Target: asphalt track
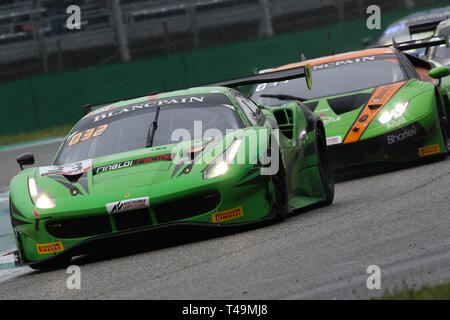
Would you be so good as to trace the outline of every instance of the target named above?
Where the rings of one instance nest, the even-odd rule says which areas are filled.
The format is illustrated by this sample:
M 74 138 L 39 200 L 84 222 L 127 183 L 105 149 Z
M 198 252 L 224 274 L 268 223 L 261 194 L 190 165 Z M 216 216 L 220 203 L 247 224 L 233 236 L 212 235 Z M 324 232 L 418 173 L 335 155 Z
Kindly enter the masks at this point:
M 28 267 L 8 270 L 7 274 L 0 278 L 0 299 L 311 299 L 360 299 L 379 295 L 386 289 L 432 284 L 450 280 L 450 222 L 449 207 L 450 181 L 450 159 L 443 161 L 353 180 L 336 184 L 335 204 L 292 216 L 283 222 L 220 237 L 195 241 L 183 240 L 175 244 L 165 240 L 134 252 L 120 252 L 106 257 L 77 259 L 74 263 L 81 267 L 81 289 L 68 290 L 66 283 L 68 276 L 65 269 L 46 272 L 31 271 Z M 35 153 L 38 163 L 51 158 L 50 154 L 58 147 L 56 143 L 43 146 L 0 152 L 0 180 L 5 186 L 17 169 L 14 160 L 17 154 L 29 150 Z M 367 269 L 371 264 L 381 267 L 381 290 L 369 290 L 366 285 Z

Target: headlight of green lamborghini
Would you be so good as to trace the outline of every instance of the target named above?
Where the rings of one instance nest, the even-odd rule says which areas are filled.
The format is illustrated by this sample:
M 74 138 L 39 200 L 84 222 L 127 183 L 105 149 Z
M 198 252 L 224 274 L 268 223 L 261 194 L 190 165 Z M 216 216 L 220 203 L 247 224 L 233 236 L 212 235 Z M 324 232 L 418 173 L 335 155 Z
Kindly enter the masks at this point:
M 387 111 L 383 111 L 378 119 L 379 123 L 385 124 L 389 122 L 402 116 L 405 112 L 408 106 L 409 102 L 405 102 L 407 103 L 400 103 L 395 106 L 393 110 Z

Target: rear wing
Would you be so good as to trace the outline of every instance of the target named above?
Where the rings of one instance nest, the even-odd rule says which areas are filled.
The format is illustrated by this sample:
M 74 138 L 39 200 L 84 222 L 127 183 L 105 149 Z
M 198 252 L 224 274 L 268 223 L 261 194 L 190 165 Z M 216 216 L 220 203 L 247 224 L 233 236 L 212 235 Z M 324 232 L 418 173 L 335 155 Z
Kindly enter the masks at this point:
M 419 40 L 414 40 L 401 42 L 397 42 L 393 38 L 393 43 L 389 45 L 381 46 L 382 47 L 391 47 L 391 46 L 401 51 L 406 51 L 414 49 L 423 48 L 427 48 L 435 46 L 446 45 L 447 48 L 450 47 L 449 39 L 448 35 L 444 35 L 444 36 L 433 37 L 425 39 Z
M 270 72 L 259 73 L 251 76 L 220 82 L 206 85 L 209 86 L 219 86 L 235 88 L 248 85 L 254 85 L 264 83 L 276 82 L 290 80 L 304 77 L 308 87 L 310 90 L 312 87 L 312 76 L 311 67 L 308 63 L 307 65 L 290 69 L 276 71 Z
M 449 17 L 442 17 L 442 19 L 437 20 L 418 24 L 410 25 L 409 28 L 410 35 L 418 34 L 428 32 L 433 32 L 433 34 L 434 34 L 439 23 L 447 19 Z
M 84 116 L 92 112 L 102 108 L 109 105 L 126 100 L 136 99 L 145 96 L 145 94 L 142 95 L 128 98 L 106 102 L 98 104 L 87 104 L 83 106 L 82 110 L 83 116 Z M 153 95 L 157 93 L 150 93 L 152 94 L 147 94 L 149 95 Z
M 104 103 L 96 105 L 88 104 L 84 105 L 82 109 L 83 116 L 84 116 L 103 107 L 113 103 L 117 101 L 114 101 L 110 103 Z
M 309 64 L 305 65 L 305 66 L 262 74 L 258 74 L 242 78 L 204 85 L 202 86 L 221 86 L 225 87 L 236 88 L 247 85 L 252 85 L 264 83 L 283 81 L 304 77 L 307 83 L 308 88 L 311 89 L 312 85 L 311 68 Z M 93 105 L 94 104 L 88 104 L 83 107 L 83 115 L 86 115 L 101 108 L 115 103 L 120 101 L 116 100 L 110 102 Z M 132 98 L 128 98 L 124 100 L 127 100 L 142 97 L 142 96 Z

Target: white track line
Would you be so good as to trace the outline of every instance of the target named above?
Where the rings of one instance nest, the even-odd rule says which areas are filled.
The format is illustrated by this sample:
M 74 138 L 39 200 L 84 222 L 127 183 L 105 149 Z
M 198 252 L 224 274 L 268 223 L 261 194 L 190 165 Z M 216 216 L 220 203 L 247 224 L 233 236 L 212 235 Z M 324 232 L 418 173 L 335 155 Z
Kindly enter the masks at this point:
M 29 147 L 33 147 L 40 146 L 57 142 L 61 142 L 65 139 L 61 137 L 57 137 L 57 138 L 49 140 L 38 142 L 40 141 L 34 142 L 30 142 L 22 143 L 15 145 L 11 145 L 11 147 L 6 146 L 0 147 L 0 152 L 9 151 L 24 148 Z

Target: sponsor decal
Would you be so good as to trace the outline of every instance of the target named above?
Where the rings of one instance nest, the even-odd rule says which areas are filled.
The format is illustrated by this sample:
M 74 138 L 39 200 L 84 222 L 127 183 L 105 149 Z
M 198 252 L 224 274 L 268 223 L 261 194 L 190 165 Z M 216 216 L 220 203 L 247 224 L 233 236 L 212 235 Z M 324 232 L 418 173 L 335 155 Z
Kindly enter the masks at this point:
M 214 223 L 218 223 L 235 219 L 244 216 L 242 206 L 236 208 L 221 212 L 212 214 L 212 222 Z
M 172 105 L 180 104 L 201 103 L 205 103 L 205 96 L 189 96 L 185 97 L 175 97 L 163 99 L 151 100 L 145 102 L 139 103 L 121 108 L 119 108 L 115 111 L 105 112 L 94 117 L 94 123 L 102 120 L 138 110 L 142 110 L 147 108 L 151 108 L 159 106 Z
M 64 247 L 62 242 L 60 241 L 56 242 L 47 244 L 36 244 L 38 253 L 41 254 L 47 254 L 60 252 L 64 251 Z
M 33 214 L 37 219 L 39 216 L 39 214 L 37 210 L 35 208 L 32 213 L 33 213 Z
M 125 212 L 139 209 L 148 208 L 150 204 L 149 197 L 142 197 L 144 198 L 140 198 L 125 200 L 109 203 L 106 206 L 107 212 L 110 214 Z
M 391 122 L 386 123 L 387 129 L 390 129 L 401 125 L 407 122 L 407 120 L 402 116 L 398 118 L 390 121 Z
M 327 145 L 330 146 L 330 145 L 334 145 L 342 143 L 342 137 L 340 136 L 334 136 L 336 137 L 331 137 L 327 138 Z
M 89 160 L 85 160 L 69 164 L 65 164 L 57 166 L 48 166 L 39 168 L 40 174 L 41 178 L 42 177 L 55 174 L 70 175 L 76 175 L 81 174 L 86 172 L 92 168 L 92 159 L 87 159 Z
M 427 156 L 439 153 L 440 152 L 440 148 L 438 144 L 434 144 L 436 145 L 427 146 L 418 149 L 420 157 Z
M 161 161 L 172 161 L 176 154 L 163 154 L 165 155 L 161 155 L 143 158 L 138 159 L 134 160 L 125 161 L 117 163 L 99 167 L 93 169 L 93 175 L 95 175 L 102 172 L 110 171 L 119 169 L 138 165 L 150 163 Z
M 95 128 L 91 128 L 84 131 L 74 133 L 66 140 L 69 141 L 68 146 L 72 146 L 78 144 L 79 142 L 83 142 L 91 139 L 92 138 L 100 136 L 105 132 L 109 125 L 105 124 Z
M 418 128 L 417 127 L 413 125 L 404 129 L 399 132 L 391 134 L 386 137 L 386 140 L 388 144 L 389 145 L 404 141 L 405 140 L 415 136 L 418 132 Z
M 125 193 L 124 196 L 125 198 L 129 198 L 130 197 L 130 193 L 128 192 L 129 193 Z
M 321 118 L 323 122 L 324 126 L 326 126 L 331 123 L 337 122 L 341 120 L 341 117 L 337 117 L 337 118 L 321 116 Z
M 314 71 L 318 70 L 322 70 L 322 69 L 335 67 L 343 65 L 351 64 L 374 61 L 377 58 L 374 56 L 367 56 L 365 57 L 360 57 L 352 59 L 348 59 L 334 62 L 329 62 L 329 63 L 312 66 L 312 70 Z

